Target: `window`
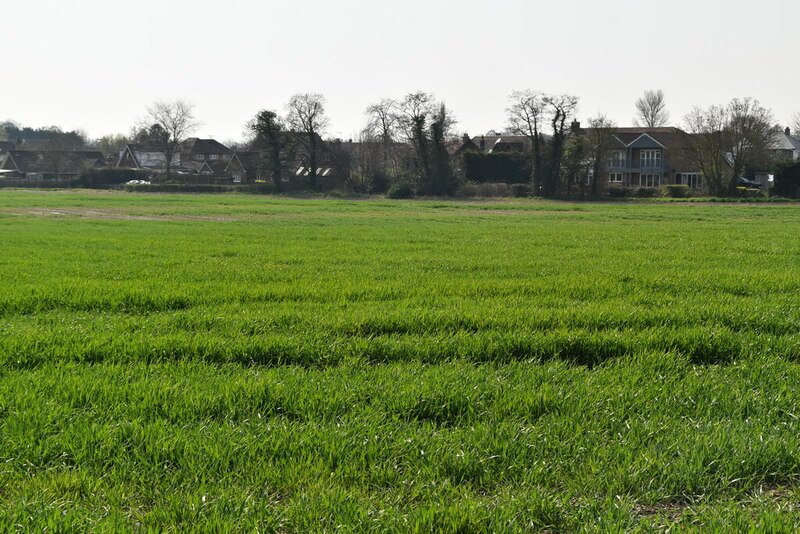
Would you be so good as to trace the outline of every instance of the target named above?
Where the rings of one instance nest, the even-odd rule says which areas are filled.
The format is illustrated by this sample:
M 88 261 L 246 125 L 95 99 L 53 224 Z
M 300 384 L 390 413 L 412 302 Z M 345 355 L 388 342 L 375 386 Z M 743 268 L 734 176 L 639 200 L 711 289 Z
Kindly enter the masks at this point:
M 212 160 L 217 160 L 219 156 L 216 154 L 211 154 L 210 156 L 209 154 L 209 159 Z
M 199 161 L 203 161 L 205 158 L 206 157 L 202 154 L 195 154 L 194 159 Z
M 699 173 L 682 173 L 676 175 L 676 183 L 686 185 L 693 189 L 698 189 L 702 188 L 702 181 Z
M 609 182 L 612 183 L 622 183 L 623 181 L 623 173 L 614 172 L 610 172 L 612 173 L 609 173 Z
M 639 185 L 642 187 L 657 187 L 661 185 L 661 174 L 640 174 L 640 181 Z
M 661 150 L 642 150 L 640 154 L 641 160 L 641 169 L 661 169 Z
M 616 168 L 625 167 L 626 155 L 625 151 L 618 150 L 613 152 L 612 151 L 608 162 L 609 166 L 610 167 Z
M 234 172 L 232 176 L 233 178 L 233 182 L 236 183 L 240 183 L 242 182 L 242 178 L 240 173 L 238 172 Z

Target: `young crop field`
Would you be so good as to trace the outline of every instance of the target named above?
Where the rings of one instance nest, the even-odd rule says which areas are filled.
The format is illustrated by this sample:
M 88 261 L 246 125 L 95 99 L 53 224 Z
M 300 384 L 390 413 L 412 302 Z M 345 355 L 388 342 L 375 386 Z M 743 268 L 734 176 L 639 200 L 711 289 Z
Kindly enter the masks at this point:
M 479 202 L 298 199 L 237 195 L 178 195 L 0 190 L 0 531 L 481 532 L 663 531 L 792 532 L 800 528 L 800 208 L 789 204 L 577 204 L 523 200 Z

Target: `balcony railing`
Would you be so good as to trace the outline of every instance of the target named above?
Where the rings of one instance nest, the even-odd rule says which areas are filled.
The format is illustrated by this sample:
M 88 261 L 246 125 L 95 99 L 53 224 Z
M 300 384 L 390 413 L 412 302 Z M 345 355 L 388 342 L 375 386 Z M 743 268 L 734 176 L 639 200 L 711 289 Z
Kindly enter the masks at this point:
M 666 172 L 668 169 L 668 163 L 663 159 L 659 161 L 635 159 L 634 160 L 618 161 L 612 161 L 607 163 L 607 170 L 619 172 Z

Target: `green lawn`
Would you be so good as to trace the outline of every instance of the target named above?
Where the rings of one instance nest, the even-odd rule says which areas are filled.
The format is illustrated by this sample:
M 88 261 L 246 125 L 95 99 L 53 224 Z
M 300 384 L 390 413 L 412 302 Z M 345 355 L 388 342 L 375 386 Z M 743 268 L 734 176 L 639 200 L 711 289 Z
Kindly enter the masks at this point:
M 0 531 L 374 531 L 379 532 L 684 531 L 797 531 L 800 521 L 800 205 L 720 204 L 392 201 L 303 200 L 241 195 L 174 195 L 0 190 Z

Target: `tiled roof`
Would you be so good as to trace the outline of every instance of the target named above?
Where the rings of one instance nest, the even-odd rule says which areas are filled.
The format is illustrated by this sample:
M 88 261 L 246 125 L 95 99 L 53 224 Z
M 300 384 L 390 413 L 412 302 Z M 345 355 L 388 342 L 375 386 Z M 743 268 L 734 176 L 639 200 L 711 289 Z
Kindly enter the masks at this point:
M 190 138 L 182 143 L 180 151 L 184 154 L 212 154 L 229 155 L 233 153 L 233 151 L 221 143 L 213 139 L 208 139 Z
M 773 143 L 771 147 L 774 150 L 785 150 L 800 151 L 800 140 L 783 131 L 775 133 L 773 137 Z
M 13 160 L 19 172 L 28 173 L 49 173 L 57 171 L 63 174 L 77 174 L 86 168 L 106 166 L 106 157 L 99 151 L 56 151 L 34 150 L 11 150 L 7 153 Z

